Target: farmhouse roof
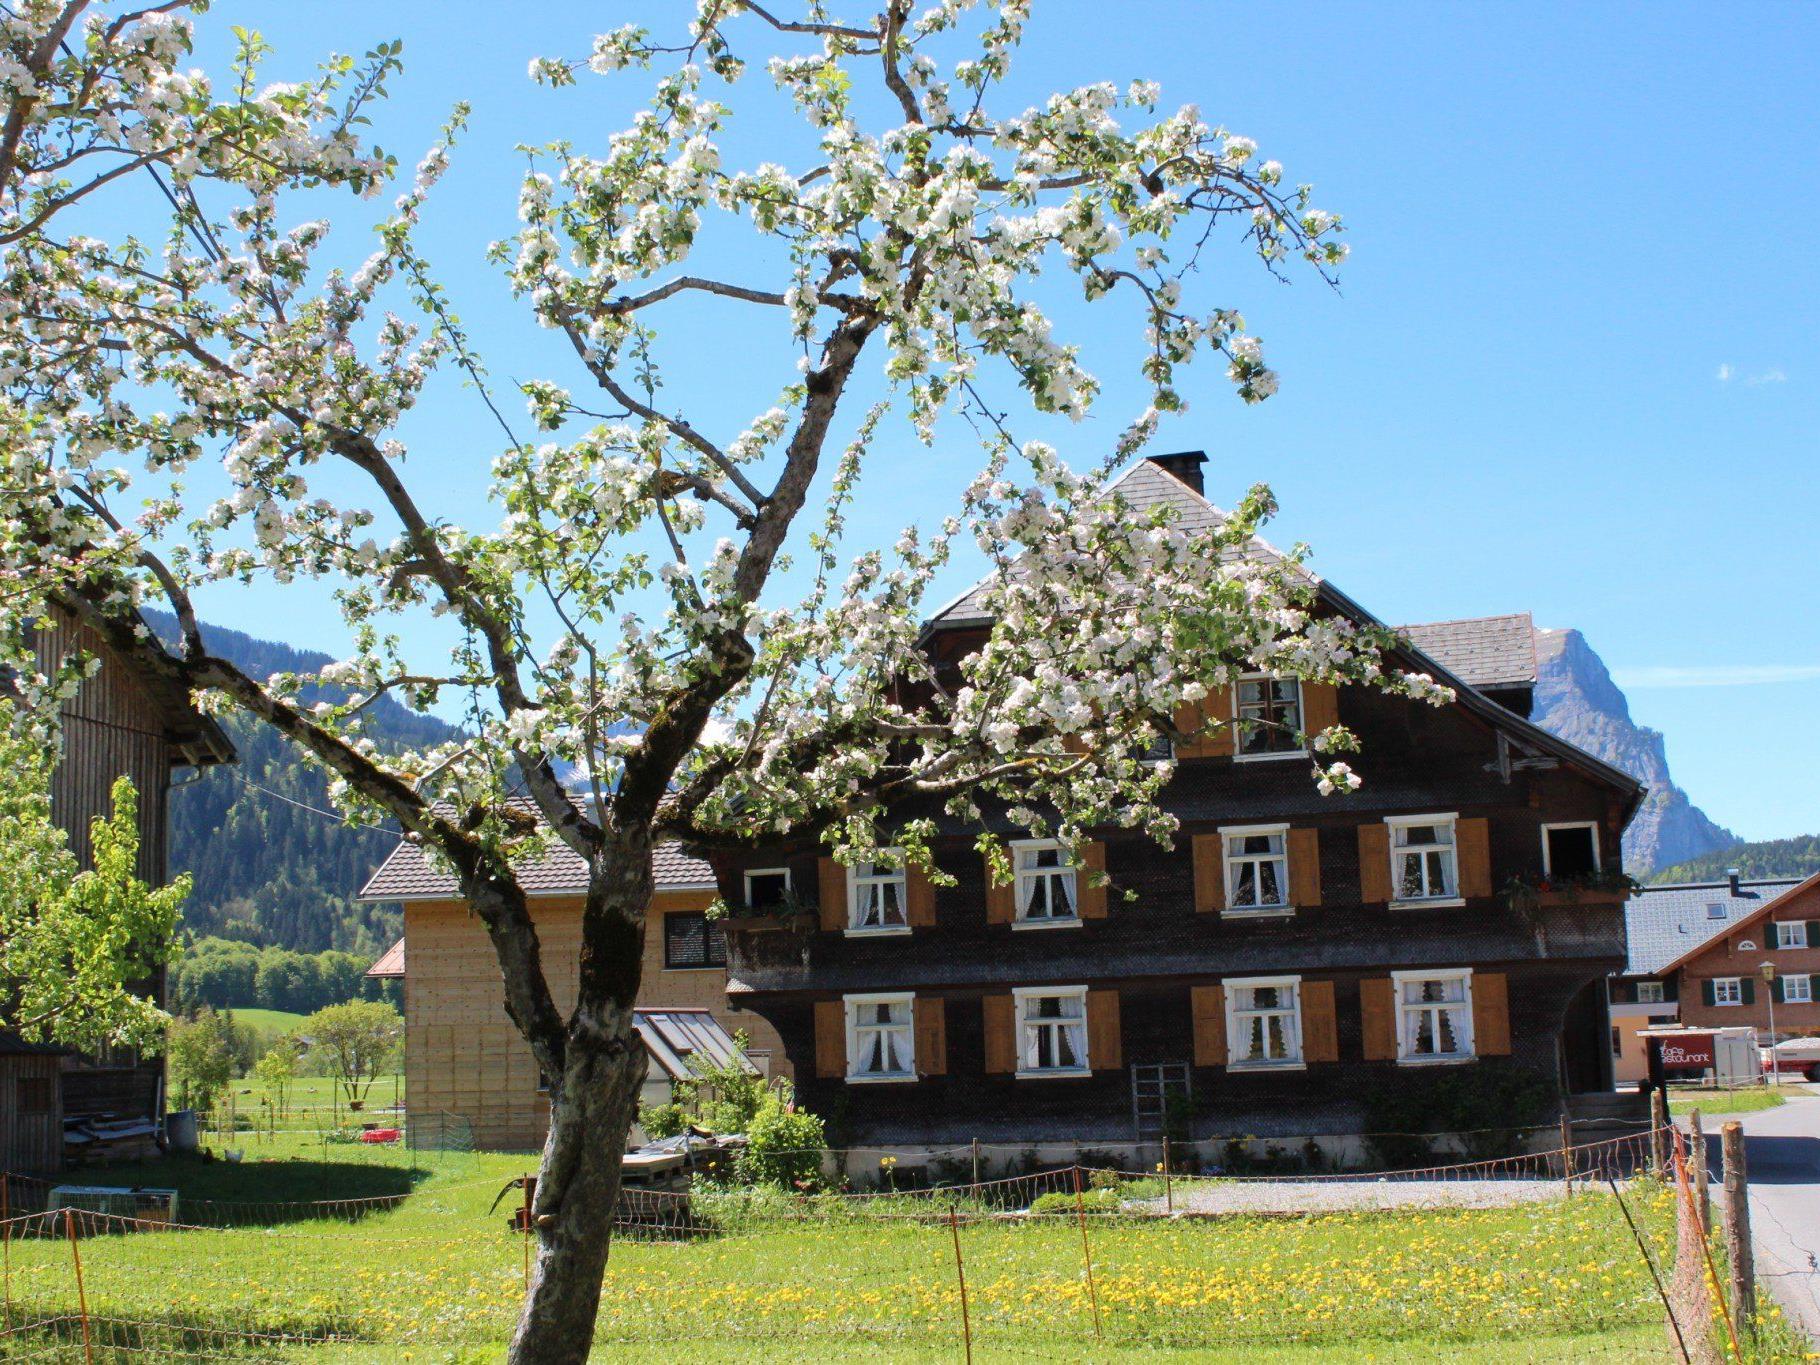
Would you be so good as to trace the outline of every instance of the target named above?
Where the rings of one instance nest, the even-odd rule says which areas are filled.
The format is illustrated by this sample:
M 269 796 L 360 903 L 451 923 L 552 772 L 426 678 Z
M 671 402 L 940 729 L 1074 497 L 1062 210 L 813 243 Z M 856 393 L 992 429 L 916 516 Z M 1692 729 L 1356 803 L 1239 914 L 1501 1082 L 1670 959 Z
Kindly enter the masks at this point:
M 1532 615 L 1524 613 L 1407 625 L 1398 628 L 1421 651 L 1476 688 L 1493 689 L 1535 685 L 1538 674 Z
M 423 846 L 401 840 L 359 892 L 358 900 L 411 901 L 461 899 L 461 895 L 452 872 L 432 864 Z M 532 896 L 579 894 L 587 889 L 586 862 L 563 842 L 553 841 L 540 857 L 517 868 L 519 884 Z M 658 890 L 711 889 L 716 885 L 712 868 L 705 860 L 687 853 L 678 842 L 661 843 L 654 852 L 655 883 Z
M 402 937 L 387 949 L 385 953 L 364 973 L 365 977 L 373 979 L 403 979 L 405 972 L 405 941 Z
M 1772 917 L 1779 910 L 1788 908 L 1806 892 L 1820 886 L 1820 872 L 1807 878 L 1738 882 L 1739 895 L 1732 896 L 1729 882 L 1645 887 L 1626 906 L 1627 928 L 1631 938 L 1631 974 L 1665 975 L 1677 969 L 1722 936 Z M 1640 952 L 1638 918 L 1647 921 L 1641 926 L 1647 946 Z M 1722 922 L 1709 908 L 1723 905 L 1727 915 Z M 1638 911 L 1639 901 L 1649 908 Z M 1801 918 L 1820 917 L 1819 912 Z
M 1552 734 L 1479 692 L 1479 684 L 1433 655 L 1412 639 L 1403 653 L 1409 666 L 1454 689 L 1463 708 L 1530 751 L 1544 753 L 1571 765 L 1621 791 L 1632 811 L 1645 791 L 1635 778 Z M 1140 512 L 1166 504 L 1177 510 L 1177 525 L 1188 531 L 1208 530 L 1224 523 L 1227 514 L 1181 477 L 1153 459 L 1141 460 L 1112 483 L 1112 488 Z M 1515 652 L 1507 627 L 1470 632 L 1441 631 L 1449 648 L 1457 647 L 1466 666 L 1497 672 L 1516 665 L 1507 657 Z M 946 630 L 988 625 L 987 597 L 994 576 L 988 575 L 934 616 L 924 627 L 924 637 Z M 1304 567 L 1297 570 L 1315 588 L 1323 604 L 1360 625 L 1383 627 L 1383 623 L 1344 593 Z M 1282 559 L 1281 552 L 1256 536 L 1242 553 L 1269 559 Z M 1533 641 L 1527 663 L 1533 678 L 1535 666 Z

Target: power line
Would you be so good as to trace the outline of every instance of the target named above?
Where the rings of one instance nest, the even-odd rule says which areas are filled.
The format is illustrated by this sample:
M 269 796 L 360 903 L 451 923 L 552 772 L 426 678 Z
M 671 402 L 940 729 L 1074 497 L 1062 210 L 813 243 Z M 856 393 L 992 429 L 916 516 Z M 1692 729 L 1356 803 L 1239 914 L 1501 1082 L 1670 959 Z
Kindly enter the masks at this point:
M 397 838 L 397 831 L 382 825 L 366 824 L 350 820 L 335 812 L 323 809 L 250 781 L 232 768 L 226 770 L 228 776 L 246 788 L 331 821 L 344 828 L 389 834 Z

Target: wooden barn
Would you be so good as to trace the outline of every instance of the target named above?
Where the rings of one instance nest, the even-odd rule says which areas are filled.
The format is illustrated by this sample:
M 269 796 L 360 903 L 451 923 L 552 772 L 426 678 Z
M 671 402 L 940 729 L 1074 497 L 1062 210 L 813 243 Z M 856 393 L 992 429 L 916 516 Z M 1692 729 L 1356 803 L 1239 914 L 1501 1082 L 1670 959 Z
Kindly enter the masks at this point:
M 176 770 L 233 761 L 235 751 L 217 724 L 197 711 L 186 694 L 129 666 L 79 622 L 58 616 L 38 636 L 39 659 L 46 669 L 78 650 L 100 657 L 101 667 L 63 708 L 63 749 L 52 787 L 53 819 L 67 832 L 72 850 L 85 864 L 90 856 L 89 831 L 93 819 L 110 812 L 112 784 L 122 775 L 132 778 L 139 796 L 139 877 L 155 885 L 166 881 L 169 792 Z M 64 1119 L 105 1115 L 157 1117 L 162 1101 L 162 1061 L 119 1049 L 90 1057 L 35 1044 L 0 1031 L 0 1167 L 10 1171 L 54 1170 L 62 1161 Z M 146 992 L 162 997 L 162 973 L 144 984 Z

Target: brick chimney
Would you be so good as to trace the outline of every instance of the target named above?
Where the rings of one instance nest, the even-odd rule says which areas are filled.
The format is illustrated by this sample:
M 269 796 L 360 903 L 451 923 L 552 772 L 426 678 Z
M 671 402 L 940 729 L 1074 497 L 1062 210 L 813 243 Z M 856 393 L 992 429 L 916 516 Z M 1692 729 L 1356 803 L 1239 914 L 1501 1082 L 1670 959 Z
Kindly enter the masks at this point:
M 1204 496 L 1204 481 L 1201 467 L 1208 458 L 1203 451 L 1187 451 L 1183 452 L 1146 456 L 1147 460 L 1185 484 L 1197 494 Z

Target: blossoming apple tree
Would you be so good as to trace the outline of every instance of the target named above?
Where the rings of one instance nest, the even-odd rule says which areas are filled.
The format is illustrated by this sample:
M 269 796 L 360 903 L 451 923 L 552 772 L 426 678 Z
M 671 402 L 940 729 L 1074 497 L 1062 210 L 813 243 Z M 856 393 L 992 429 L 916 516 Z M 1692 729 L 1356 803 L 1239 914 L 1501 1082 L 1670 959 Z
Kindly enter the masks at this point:
M 511 293 L 572 359 L 568 372 L 520 382 L 528 420 L 498 408 L 467 450 L 408 451 L 399 424 L 445 371 L 492 395 L 484 357 L 451 308 L 476 282 L 436 274 L 417 232 L 464 125 L 461 110 L 377 223 L 377 247 L 358 269 L 336 264 L 328 224 L 296 209 L 344 191 L 343 224 L 394 175 L 391 160 L 363 140 L 400 60 L 395 45 L 327 62 L 309 83 L 260 86 L 261 41 L 246 33 L 228 84 L 180 69 L 192 36 L 180 3 L 111 16 L 77 0 L 25 0 L 4 10 L 0 146 L 5 485 L 0 624 L 17 689 L 47 726 L 81 659 L 50 666 L 31 652 L 36 621 L 72 612 L 118 655 L 270 725 L 331 774 L 349 817 L 386 816 L 450 868 L 497 951 L 505 1005 L 550 1083 L 551 1117 L 535 1205 L 538 1258 L 512 1349 L 517 1360 L 581 1360 L 592 1330 L 624 1143 L 646 1061 L 631 1027 L 655 844 L 673 838 L 711 849 L 813 837 L 850 862 L 893 848 L 926 867 L 935 820 L 902 818 L 906 802 L 974 829 L 989 857 L 1014 827 L 1077 840 L 1092 826 L 1173 833 L 1156 799 L 1171 770 L 1138 758 L 1154 741 L 1206 723 L 1195 704 L 1247 668 L 1434 696 L 1433 684 L 1383 667 L 1377 635 L 1315 612 L 1311 578 L 1254 539 L 1273 502 L 1255 487 L 1215 530 L 1189 535 L 1166 511 L 1136 512 L 1109 490 L 1109 479 L 1184 402 L 1193 363 L 1218 367 L 1243 401 L 1266 399 L 1278 382 L 1238 313 L 1190 296 L 1214 254 L 1248 249 L 1271 272 L 1337 269 L 1339 224 L 1253 146 L 1186 107 L 1161 113 L 1154 84 L 1089 85 L 1010 111 L 1002 87 L 1030 18 L 1030 0 L 893 0 L 863 23 L 744 0 L 704 0 L 667 35 L 629 27 L 595 37 L 586 55 L 534 61 L 531 78 L 554 87 L 613 77 L 650 82 L 642 113 L 599 145 L 548 144 L 522 180 L 515 229 L 493 250 Z M 353 644 L 347 658 L 313 676 L 251 677 L 209 651 L 195 602 L 224 584 L 256 584 L 267 594 L 332 593 Z M 773 367 L 774 398 L 727 428 L 665 382 L 668 313 L 685 300 L 745 312 L 774 339 L 745 368 Z M 1140 339 L 1143 408 L 1084 473 L 1017 433 L 1006 392 L 1035 413 L 1085 418 L 1101 387 L 1056 317 L 1081 310 Z M 862 488 L 907 472 L 885 444 L 895 432 L 929 443 L 951 430 L 981 444 L 981 470 L 940 525 L 907 528 L 889 548 L 849 549 L 843 530 Z M 557 1008 L 518 868 L 550 839 L 565 843 L 588 867 L 575 1005 Z M 918 649 L 926 593 L 963 543 L 989 563 L 989 638 L 940 671 Z M 383 753 L 361 732 L 366 707 L 388 692 L 416 705 L 465 704 L 471 732 L 427 752 Z M 759 165 L 730 166 L 722 149 L 739 107 L 780 102 L 797 132 Z M 501 510 L 496 525 L 461 525 L 436 510 L 441 489 L 464 467 Z M 1322 791 L 1352 788 L 1351 736 L 1338 726 L 1309 738 Z M 160 648 L 134 612 L 150 600 L 176 612 L 182 641 Z M 457 626 L 453 649 L 423 647 L 430 616 Z

